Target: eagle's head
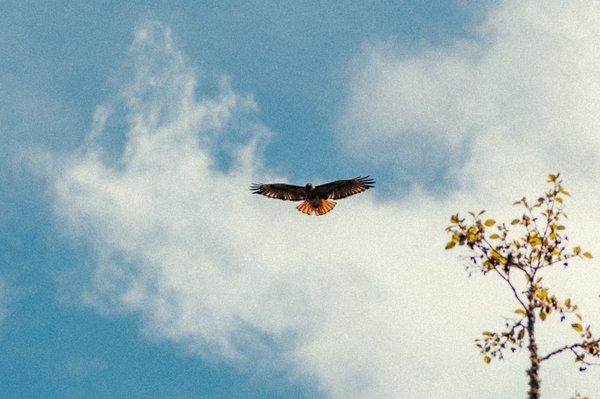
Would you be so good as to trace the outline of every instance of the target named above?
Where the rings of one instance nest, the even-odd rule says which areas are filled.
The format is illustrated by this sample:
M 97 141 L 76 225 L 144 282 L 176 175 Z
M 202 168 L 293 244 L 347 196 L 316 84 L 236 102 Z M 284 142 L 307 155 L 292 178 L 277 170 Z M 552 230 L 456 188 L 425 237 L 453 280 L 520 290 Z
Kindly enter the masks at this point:
M 314 186 L 313 183 L 308 183 L 305 188 L 306 190 L 310 192 L 314 190 Z

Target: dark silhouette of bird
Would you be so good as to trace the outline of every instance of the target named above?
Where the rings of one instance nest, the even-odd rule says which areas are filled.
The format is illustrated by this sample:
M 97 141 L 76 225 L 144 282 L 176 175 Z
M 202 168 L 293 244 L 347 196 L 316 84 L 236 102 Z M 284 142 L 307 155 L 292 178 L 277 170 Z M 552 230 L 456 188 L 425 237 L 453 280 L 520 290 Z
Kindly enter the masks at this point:
M 314 214 L 320 216 L 329 212 L 337 205 L 334 200 L 343 198 L 366 191 L 374 186 L 375 181 L 368 176 L 362 177 L 360 176 L 353 179 L 335 181 L 321 185 L 315 186 L 310 182 L 305 187 L 281 183 L 269 184 L 253 184 L 250 188 L 251 192 L 255 194 L 260 194 L 271 198 L 290 201 L 304 201 L 296 208 L 300 211 L 308 215 Z

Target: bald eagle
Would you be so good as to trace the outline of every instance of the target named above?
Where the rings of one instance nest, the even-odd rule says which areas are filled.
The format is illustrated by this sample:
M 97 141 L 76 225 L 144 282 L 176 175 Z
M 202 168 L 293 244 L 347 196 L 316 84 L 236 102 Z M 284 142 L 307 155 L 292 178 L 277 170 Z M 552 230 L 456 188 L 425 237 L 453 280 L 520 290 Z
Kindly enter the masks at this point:
M 310 182 L 305 187 L 281 183 L 269 184 L 253 184 L 250 188 L 251 192 L 255 194 L 260 194 L 272 198 L 290 201 L 304 201 L 296 209 L 308 215 L 314 214 L 318 216 L 324 215 L 333 209 L 337 203 L 333 200 L 343 198 L 366 191 L 374 186 L 375 181 L 368 176 L 362 177 L 360 176 L 353 179 L 334 181 L 326 184 L 315 186 Z

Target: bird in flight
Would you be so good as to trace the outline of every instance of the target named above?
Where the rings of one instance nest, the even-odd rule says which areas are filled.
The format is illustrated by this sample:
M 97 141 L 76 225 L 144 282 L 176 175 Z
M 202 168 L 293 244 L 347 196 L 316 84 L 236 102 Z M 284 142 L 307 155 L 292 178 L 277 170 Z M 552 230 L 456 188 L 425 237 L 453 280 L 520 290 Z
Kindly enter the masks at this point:
M 368 176 L 362 177 L 360 176 L 353 179 L 334 181 L 326 184 L 315 186 L 310 182 L 305 187 L 281 183 L 269 184 L 255 184 L 251 185 L 250 189 L 253 194 L 260 194 L 271 198 L 290 201 L 303 201 L 300 205 L 295 208 L 308 215 L 314 214 L 318 216 L 324 215 L 333 209 L 337 203 L 334 200 L 343 198 L 366 191 L 374 186 L 375 181 Z

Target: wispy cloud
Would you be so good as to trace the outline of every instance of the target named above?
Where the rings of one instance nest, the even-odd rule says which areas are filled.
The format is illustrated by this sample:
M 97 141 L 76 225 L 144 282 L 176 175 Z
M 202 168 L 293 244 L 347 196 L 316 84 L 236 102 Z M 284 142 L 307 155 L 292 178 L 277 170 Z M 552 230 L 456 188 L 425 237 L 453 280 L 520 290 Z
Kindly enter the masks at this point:
M 484 368 L 471 339 L 512 310 L 510 299 L 489 280 L 467 280 L 456 257 L 443 252 L 445 220 L 456 210 L 486 207 L 498 210 L 525 192 L 531 193 L 551 166 L 566 170 L 575 196 L 568 209 L 577 235 L 588 248 L 593 244 L 592 226 L 598 226 L 600 211 L 584 217 L 596 192 L 598 177 L 587 169 L 596 162 L 592 153 L 600 144 L 594 135 L 599 107 L 594 101 L 592 67 L 597 65 L 593 19 L 586 10 L 555 10 L 510 2 L 491 12 L 481 28 L 481 40 L 405 57 L 368 49 L 353 84 L 344 123 L 362 128 L 341 139 L 373 149 L 378 156 L 396 162 L 398 137 L 417 133 L 427 135 L 439 151 L 446 145 L 460 160 L 448 167 L 462 185 L 450 188 L 445 199 L 433 199 L 416 189 L 400 200 L 377 204 L 368 194 L 343 203 L 325 218 L 302 217 L 287 203 L 262 200 L 247 193 L 249 182 L 284 178 L 267 174 L 261 166 L 260 148 L 269 132 L 256 121 L 254 100 L 233 90 L 225 79 L 216 97 L 198 96 L 197 74 L 173 42 L 169 29 L 153 21 L 138 26 L 128 59 L 133 73 L 117 100 L 99 108 L 92 137 L 80 152 L 71 155 L 51 181 L 56 195 L 56 215 L 66 228 L 90 241 L 98 263 L 85 298 L 92 305 L 141 313 L 147 334 L 177 342 L 205 356 L 217 356 L 234 361 L 261 361 L 257 353 L 274 351 L 293 377 L 314 376 L 322 393 L 332 397 L 460 397 L 497 398 L 521 395 L 525 385 L 522 369 L 507 363 Z M 108 120 L 123 114 L 127 132 L 117 157 L 106 157 L 100 142 Z M 588 299 L 599 284 L 598 274 L 570 271 L 569 287 L 581 292 L 582 309 L 592 314 L 598 303 Z M 562 370 L 560 384 L 543 375 L 549 397 L 563 397 L 595 384 Z M 545 23 L 544 14 L 553 11 L 559 23 Z M 556 158 L 550 154 L 555 145 L 565 150 Z M 462 140 L 470 142 L 470 152 L 462 151 Z M 572 60 L 562 67 L 551 60 Z M 415 159 L 430 154 L 424 149 Z

